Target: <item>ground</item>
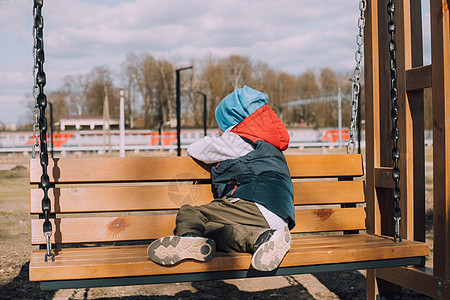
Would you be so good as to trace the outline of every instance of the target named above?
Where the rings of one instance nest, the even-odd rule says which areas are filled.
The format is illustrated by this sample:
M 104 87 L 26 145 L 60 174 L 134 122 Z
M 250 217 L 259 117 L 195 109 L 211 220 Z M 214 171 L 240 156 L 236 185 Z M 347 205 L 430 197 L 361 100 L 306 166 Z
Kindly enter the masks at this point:
M 21 154 L 0 156 L 0 257 L 0 299 L 228 299 L 365 299 L 365 271 L 341 272 L 310 274 L 292 276 L 274 277 L 259 279 L 242 279 L 218 281 L 149 285 L 121 287 L 59 290 L 55 291 L 41 291 L 38 283 L 28 282 L 28 268 L 30 248 L 29 205 L 28 164 L 28 159 Z M 403 299 L 431 299 L 414 292 L 403 289 Z M 427 178 L 427 197 L 430 193 L 430 180 Z M 433 230 L 428 230 L 428 237 Z

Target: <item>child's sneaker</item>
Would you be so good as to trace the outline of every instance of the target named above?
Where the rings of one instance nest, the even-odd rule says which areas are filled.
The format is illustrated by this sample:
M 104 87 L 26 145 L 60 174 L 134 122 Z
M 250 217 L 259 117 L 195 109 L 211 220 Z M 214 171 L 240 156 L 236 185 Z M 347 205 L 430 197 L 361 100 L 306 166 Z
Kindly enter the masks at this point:
M 261 234 L 262 241 L 259 237 L 255 245 L 257 248 L 252 257 L 251 263 L 254 268 L 260 271 L 271 271 L 277 268 L 289 250 L 292 243 L 292 239 L 288 227 L 283 228 L 275 231 L 269 230 Z
M 192 259 L 200 261 L 207 261 L 213 258 L 216 248 L 215 242 L 211 239 L 202 237 L 182 236 L 167 236 L 158 239 L 152 242 L 147 249 L 148 255 L 153 262 L 163 265 L 173 265 L 184 259 Z

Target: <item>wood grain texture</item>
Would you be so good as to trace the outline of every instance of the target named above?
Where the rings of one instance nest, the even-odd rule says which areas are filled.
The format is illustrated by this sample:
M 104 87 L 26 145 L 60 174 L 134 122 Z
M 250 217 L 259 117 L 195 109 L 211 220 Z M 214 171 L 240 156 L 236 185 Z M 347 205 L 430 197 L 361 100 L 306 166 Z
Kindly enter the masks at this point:
M 69 243 L 104 242 L 156 239 L 162 236 L 171 235 L 175 225 L 175 214 L 169 215 L 151 215 L 99 217 L 67 218 L 59 218 L 51 220 L 53 228 L 52 242 L 60 244 Z M 319 209 L 297 210 L 296 214 L 297 226 L 291 231 L 295 233 L 304 232 L 336 231 L 345 230 L 356 230 L 365 229 L 365 215 L 364 208 L 347 208 L 343 209 Z M 45 244 L 45 239 L 42 233 L 42 227 L 43 219 L 31 219 L 31 244 Z
M 49 190 L 52 212 L 61 213 L 120 211 L 131 211 L 154 210 L 177 209 L 184 204 L 197 205 L 206 204 L 213 200 L 210 184 L 188 185 L 190 184 L 173 184 L 146 186 L 119 186 L 77 187 L 57 188 Z M 325 181 L 321 182 L 294 182 L 295 205 L 305 205 L 355 203 L 361 203 L 365 202 L 363 181 Z M 42 213 L 42 206 L 43 190 L 37 189 L 31 189 L 31 214 Z
M 450 54 L 450 17 L 448 1 L 444 0 L 430 1 L 431 25 L 431 41 L 432 79 L 433 136 L 433 195 L 434 202 L 433 206 L 434 216 L 434 242 L 433 271 L 436 276 L 450 280 L 450 163 Z
M 49 160 L 48 173 L 52 182 L 61 183 L 117 182 L 157 181 L 206 180 L 210 178 L 210 174 L 202 168 L 189 157 L 127 157 L 125 158 L 57 158 Z M 293 178 L 316 177 L 359 176 L 363 176 L 362 156 L 357 154 L 353 155 L 341 154 L 337 155 L 287 155 L 286 158 Z M 42 170 L 38 159 L 30 159 L 30 183 L 34 184 L 39 183 Z
M 430 88 L 432 84 L 431 79 L 432 70 L 432 66 L 431 65 L 428 65 L 424 66 L 416 67 L 406 70 L 406 90 L 408 91 L 412 91 L 421 89 Z
M 446 299 L 441 297 L 444 295 L 450 296 L 450 281 L 438 277 L 433 275 L 432 269 L 423 267 L 398 267 L 394 268 L 378 269 L 376 272 L 378 278 L 394 283 L 398 285 L 418 292 L 434 299 Z
M 243 253 L 217 253 L 214 259 L 206 263 L 187 261 L 171 267 L 159 266 L 148 259 L 145 245 L 141 246 L 103 247 L 96 247 L 85 249 L 63 249 L 57 253 L 55 262 L 43 262 L 44 250 L 32 251 L 30 265 L 30 281 L 36 281 L 114 277 L 154 275 L 235 270 L 245 270 L 250 268 L 251 255 Z M 308 237 L 294 237 L 293 246 L 281 264 L 281 267 L 335 263 L 396 258 L 401 257 L 414 257 L 428 254 L 428 248 L 423 244 L 410 241 L 405 241 L 401 243 L 395 243 L 389 238 L 362 234 L 362 235 Z

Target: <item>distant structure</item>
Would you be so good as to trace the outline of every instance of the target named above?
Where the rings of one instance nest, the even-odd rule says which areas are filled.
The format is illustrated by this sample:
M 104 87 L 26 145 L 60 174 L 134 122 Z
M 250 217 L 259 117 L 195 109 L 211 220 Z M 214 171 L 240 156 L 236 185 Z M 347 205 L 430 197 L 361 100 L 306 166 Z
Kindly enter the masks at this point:
M 88 129 L 93 130 L 98 129 L 96 130 L 103 129 L 107 130 L 110 129 L 119 129 L 119 119 L 115 119 L 111 118 L 106 122 L 103 116 L 99 115 L 83 115 L 71 116 L 67 115 L 60 118 L 59 125 L 61 131 L 68 130 L 86 130 Z
M 17 131 L 17 125 L 15 124 L 4 124 L 0 122 L 0 131 Z

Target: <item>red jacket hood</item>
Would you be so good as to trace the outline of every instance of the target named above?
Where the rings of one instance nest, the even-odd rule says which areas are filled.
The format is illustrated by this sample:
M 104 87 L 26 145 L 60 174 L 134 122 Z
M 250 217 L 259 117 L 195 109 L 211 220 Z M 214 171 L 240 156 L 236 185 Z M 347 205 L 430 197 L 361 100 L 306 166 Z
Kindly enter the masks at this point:
M 285 126 L 272 109 L 266 104 L 259 108 L 252 114 L 247 117 L 230 131 L 242 137 L 247 138 L 254 142 L 262 140 L 271 144 L 283 152 L 288 147 L 290 138 L 287 130 Z

